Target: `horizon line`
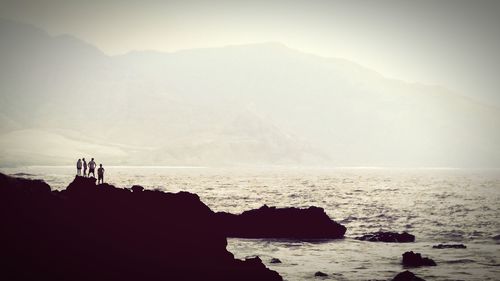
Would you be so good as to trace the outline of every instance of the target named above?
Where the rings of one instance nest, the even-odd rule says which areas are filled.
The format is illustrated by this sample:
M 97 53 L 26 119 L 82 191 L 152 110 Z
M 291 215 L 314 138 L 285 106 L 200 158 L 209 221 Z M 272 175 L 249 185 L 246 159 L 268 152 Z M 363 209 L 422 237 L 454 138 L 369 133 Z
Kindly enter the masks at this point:
M 404 170 L 500 170 L 500 167 L 463 167 L 441 166 L 417 166 L 413 167 L 405 166 L 297 166 L 275 165 L 248 165 L 214 166 L 182 165 L 107 165 L 108 168 L 139 168 L 162 169 L 241 169 L 248 168 L 253 169 L 257 168 L 268 169 L 290 169 L 319 170 L 340 169 L 378 170 L 376 169 L 383 170 L 395 169 Z M 20 165 L 18 166 L 6 166 L 0 167 L 0 169 L 43 168 L 74 168 L 74 165 Z

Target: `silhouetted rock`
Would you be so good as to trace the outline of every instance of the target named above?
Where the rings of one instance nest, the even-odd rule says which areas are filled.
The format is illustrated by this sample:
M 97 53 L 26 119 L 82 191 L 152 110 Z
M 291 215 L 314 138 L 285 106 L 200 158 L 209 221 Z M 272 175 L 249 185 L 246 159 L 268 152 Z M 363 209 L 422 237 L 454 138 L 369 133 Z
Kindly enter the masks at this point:
M 5 193 L 7 195 L 20 195 L 28 193 L 37 194 L 45 194 L 51 191 L 50 186 L 41 180 L 35 180 L 20 178 L 11 177 L 4 174 L 0 173 L 0 191 Z
M 500 240 L 500 235 L 495 235 L 497 236 L 493 236 L 492 239 L 496 240 Z
M 0 233 L 0 245 L 2 260 L 1 280 L 219 280 L 282 280 L 279 274 L 266 268 L 259 258 L 237 260 L 226 249 L 227 243 L 225 233 L 216 227 L 216 215 L 194 194 L 185 192 L 167 193 L 158 191 L 121 189 L 108 184 L 95 185 L 95 178 L 76 177 L 66 190 L 54 191 L 43 181 L 14 178 L 0 174 L 0 219 L 2 226 Z
M 134 192 L 141 192 L 145 189 L 143 187 L 138 185 L 135 185 L 131 187 L 131 190 Z
M 316 277 L 325 277 L 329 275 L 320 271 L 317 272 L 313 275 Z
M 377 242 L 402 243 L 413 242 L 415 241 L 415 236 L 406 232 L 401 233 L 401 234 L 394 232 L 373 232 L 375 233 L 366 234 L 360 237 L 356 237 L 355 239 L 364 241 Z
M 465 245 L 461 244 L 437 244 L 439 245 L 434 245 L 433 248 L 438 249 L 454 248 L 457 249 L 463 249 L 468 248 Z
M 410 271 L 406 270 L 406 271 L 400 273 L 395 276 L 392 280 L 393 281 L 426 281 L 423 279 L 418 277 Z
M 277 264 L 278 263 L 282 263 L 280 259 L 276 258 L 272 258 L 270 262 L 271 263 Z
M 314 207 L 310 207 L 306 209 L 292 208 L 278 208 L 265 206 L 257 209 L 246 211 L 238 215 L 222 212 L 216 214 L 221 228 L 229 237 L 250 238 L 278 238 L 301 239 L 332 239 L 343 238 L 346 230 L 344 226 L 330 219 L 322 208 Z
M 408 252 L 406 252 L 402 255 L 403 257 L 402 264 L 406 266 L 416 267 L 421 266 L 436 266 L 436 264 L 432 259 L 428 258 L 422 258 L 422 257 L 420 253 L 415 253 L 412 251 Z

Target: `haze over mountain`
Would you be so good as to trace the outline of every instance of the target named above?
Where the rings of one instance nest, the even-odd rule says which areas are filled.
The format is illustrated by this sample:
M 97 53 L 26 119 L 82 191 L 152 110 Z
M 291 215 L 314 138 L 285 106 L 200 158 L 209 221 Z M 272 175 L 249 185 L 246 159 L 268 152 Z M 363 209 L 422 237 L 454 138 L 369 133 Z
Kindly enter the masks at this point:
M 117 56 L 107 56 L 93 46 L 69 35 L 52 37 L 45 32 L 29 25 L 0 20 L 0 165 L 51 164 L 73 164 L 76 158 L 94 156 L 105 164 L 226 166 L 231 165 L 355 166 L 419 166 L 500 167 L 500 109 L 452 93 L 441 87 L 407 83 L 386 78 L 380 74 L 344 59 L 327 58 L 300 52 L 279 43 L 267 43 L 181 51 L 173 53 L 139 51 Z

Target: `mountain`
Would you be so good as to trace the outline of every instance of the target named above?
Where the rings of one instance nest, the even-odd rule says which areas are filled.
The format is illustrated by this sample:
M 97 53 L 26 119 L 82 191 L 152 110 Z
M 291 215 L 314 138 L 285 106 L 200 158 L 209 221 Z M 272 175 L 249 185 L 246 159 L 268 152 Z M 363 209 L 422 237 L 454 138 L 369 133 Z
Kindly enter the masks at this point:
M 198 165 L 210 166 L 229 165 L 282 165 L 305 166 L 331 165 L 342 166 L 421 166 L 500 167 L 500 109 L 454 94 L 441 87 L 417 84 L 388 79 L 378 73 L 344 59 L 326 58 L 297 51 L 278 43 L 269 43 L 189 50 L 167 53 L 149 51 L 133 52 L 118 56 L 107 56 L 93 46 L 68 35 L 54 37 L 32 26 L 0 20 L 0 131 L 0 160 L 2 164 L 43 164 L 49 159 L 55 163 L 73 163 L 75 158 L 94 156 L 109 164 Z

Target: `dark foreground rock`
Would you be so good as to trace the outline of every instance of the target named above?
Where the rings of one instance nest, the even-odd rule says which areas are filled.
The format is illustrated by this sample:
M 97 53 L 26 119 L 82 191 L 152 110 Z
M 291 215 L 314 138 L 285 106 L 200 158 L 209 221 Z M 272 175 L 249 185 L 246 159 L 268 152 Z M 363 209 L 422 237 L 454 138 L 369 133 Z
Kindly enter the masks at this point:
M 52 191 L 44 181 L 15 178 L 0 174 L 0 220 L 3 226 L 0 232 L 1 280 L 209 280 L 282 280 L 279 274 L 266 268 L 259 258 L 239 260 L 226 250 L 226 234 L 216 227 L 216 215 L 194 194 L 182 192 L 176 194 L 144 190 L 137 186 L 132 190 L 122 189 L 106 184 L 96 186 L 94 178 L 76 177 L 65 191 Z
M 439 244 L 432 247 L 435 249 L 445 249 L 449 248 L 458 249 L 463 249 L 468 248 L 465 245 L 461 244 Z
M 360 237 L 356 237 L 355 239 L 363 241 L 378 242 L 399 243 L 403 243 L 414 242 L 415 240 L 415 236 L 406 232 L 401 233 L 391 232 L 373 232 L 375 233 L 366 234 Z
M 409 271 L 405 271 L 396 275 L 392 280 L 393 281 L 425 281 L 425 280 L 416 276 L 416 275 Z
M 436 266 L 436 264 L 433 259 L 427 258 L 423 258 L 420 253 L 415 253 L 412 251 L 408 252 L 405 252 L 402 256 L 403 258 L 401 263 L 405 266 L 415 267 L 424 266 Z
M 277 208 L 264 205 L 261 208 L 244 212 L 238 215 L 222 212 L 216 214 L 220 228 L 230 237 L 249 238 L 277 238 L 300 239 L 334 239 L 343 238 L 346 231 L 344 226 L 330 219 L 322 208 L 314 207 L 310 207 L 306 209 L 292 208 Z

